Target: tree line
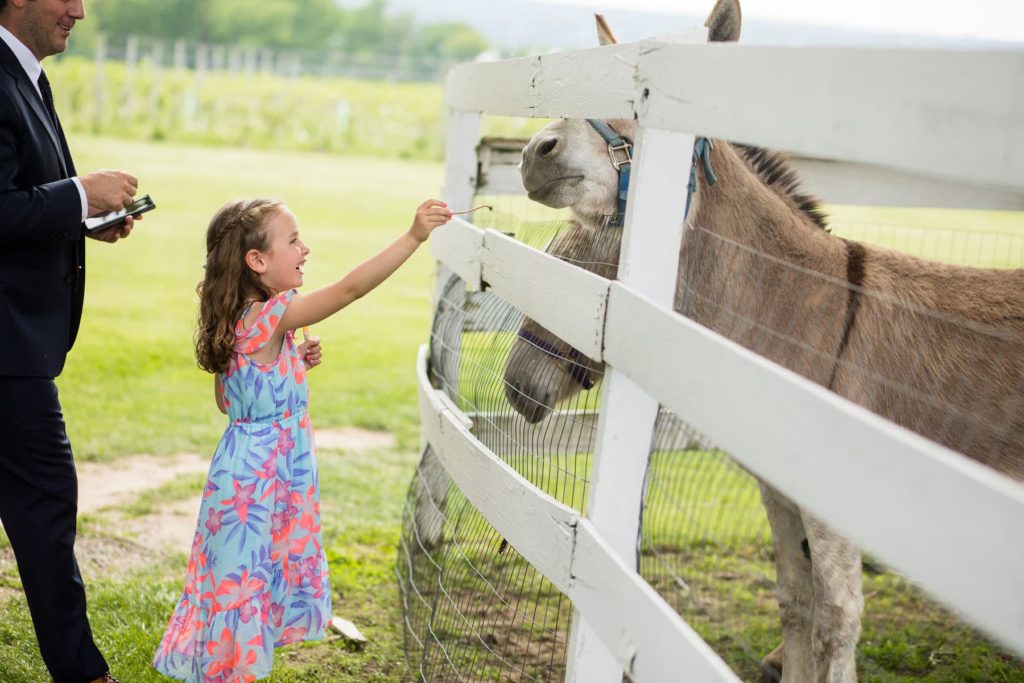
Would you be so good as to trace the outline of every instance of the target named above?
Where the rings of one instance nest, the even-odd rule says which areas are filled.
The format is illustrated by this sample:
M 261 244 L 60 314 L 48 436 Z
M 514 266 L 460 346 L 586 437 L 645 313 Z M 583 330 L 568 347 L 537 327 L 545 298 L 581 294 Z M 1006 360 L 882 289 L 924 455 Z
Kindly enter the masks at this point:
M 89 19 L 77 28 L 73 49 L 84 52 L 90 49 L 95 34 L 128 35 L 161 39 L 252 47 L 334 51 L 360 56 L 401 55 L 404 59 L 437 62 L 455 62 L 471 60 L 490 47 L 486 38 L 469 25 L 459 22 L 419 24 L 410 14 L 387 14 L 387 0 L 370 0 L 362 7 L 342 8 L 333 0 L 157 0 L 94 0 L 88 7 Z

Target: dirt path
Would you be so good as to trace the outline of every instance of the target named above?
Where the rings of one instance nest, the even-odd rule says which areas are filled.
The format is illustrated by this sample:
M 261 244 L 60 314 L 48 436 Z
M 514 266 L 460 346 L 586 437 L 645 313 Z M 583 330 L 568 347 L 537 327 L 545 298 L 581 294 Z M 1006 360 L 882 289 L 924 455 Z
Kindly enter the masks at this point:
M 204 474 L 209 466 L 209 458 L 194 454 L 180 454 L 171 458 L 143 455 L 126 458 L 110 463 L 84 463 L 77 466 L 79 485 L 79 514 L 91 513 L 106 507 L 115 507 L 130 502 L 136 498 L 140 492 L 160 486 L 184 474 Z
M 124 506 L 133 503 L 142 493 L 157 488 L 182 476 L 200 477 L 208 471 L 210 455 L 180 454 L 172 457 L 145 455 L 127 457 L 111 463 L 82 463 L 77 466 L 79 482 L 79 514 L 89 516 L 88 524 L 80 523 L 75 549 L 78 562 L 87 581 L 95 577 L 117 574 L 152 563 L 169 552 L 189 553 L 202 492 L 197 489 L 193 497 L 165 501 L 150 514 L 134 515 L 126 513 Z M 319 452 L 342 451 L 356 453 L 395 447 L 395 438 L 390 434 L 350 428 L 339 430 L 319 430 L 314 435 Z M 16 585 L 17 570 L 12 550 L 8 547 L 0 549 L 0 601 L 18 593 L 17 589 L 5 585 L 4 577 L 10 576 Z
M 94 577 L 119 573 L 149 564 L 169 552 L 188 553 L 192 543 L 200 500 L 200 489 L 190 498 L 169 500 L 157 506 L 154 512 L 141 515 L 127 514 L 124 508 L 145 492 L 157 488 L 182 476 L 202 476 L 208 471 L 210 455 L 180 454 L 172 457 L 145 455 L 127 457 L 111 463 L 82 463 L 77 465 L 79 484 L 79 515 L 89 515 L 89 524 L 80 523 L 75 548 L 77 559 L 87 581 Z M 319 452 L 343 451 L 357 453 L 395 447 L 395 438 L 389 434 L 352 428 L 339 430 L 320 430 L 315 433 L 315 441 Z M 0 549 L 0 578 L 18 576 L 13 553 L 9 547 Z M 0 601 L 19 592 L 0 581 Z
M 134 500 L 141 491 L 158 487 L 184 474 L 203 474 L 207 472 L 210 455 L 180 454 L 169 458 L 145 455 L 127 457 L 111 463 L 84 463 L 77 466 L 79 482 L 79 513 L 84 514 L 108 507 L 115 507 Z M 315 442 L 318 450 L 335 450 L 361 452 L 394 446 L 396 439 L 390 434 L 353 428 L 338 430 L 323 430 L 315 433 Z
M 168 501 L 153 513 L 140 516 L 123 515 L 117 508 L 133 501 L 144 491 L 156 488 L 181 476 L 206 474 L 209 466 L 209 457 L 195 454 L 181 454 L 170 458 L 143 455 L 124 458 L 112 463 L 84 463 L 78 466 L 79 484 L 79 514 L 92 513 L 102 525 L 108 524 L 129 535 L 138 544 L 152 551 L 179 551 L 187 553 L 190 549 L 200 502 L 198 490 L 193 498 Z M 396 441 L 391 434 L 348 428 L 340 430 L 322 430 L 315 433 L 315 442 L 319 451 L 337 451 L 360 452 L 393 447 Z M 76 547 L 88 546 L 88 541 L 80 538 Z

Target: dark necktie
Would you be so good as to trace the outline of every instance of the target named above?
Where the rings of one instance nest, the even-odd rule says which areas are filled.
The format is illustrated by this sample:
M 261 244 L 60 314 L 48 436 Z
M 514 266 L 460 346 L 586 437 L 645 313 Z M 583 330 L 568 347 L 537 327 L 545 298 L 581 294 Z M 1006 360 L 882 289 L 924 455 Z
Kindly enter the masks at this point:
M 56 113 L 50 84 L 45 72 L 41 71 L 40 75 L 37 81 L 44 106 L 52 124 L 55 133 L 59 142 L 58 150 L 61 156 L 61 170 L 65 173 L 64 177 L 69 177 L 67 172 L 74 170 L 70 160 L 70 156 L 60 123 Z
M 59 125 L 56 113 L 51 89 L 49 81 L 44 71 L 42 70 L 38 79 L 38 83 L 43 102 L 54 128 L 58 129 Z

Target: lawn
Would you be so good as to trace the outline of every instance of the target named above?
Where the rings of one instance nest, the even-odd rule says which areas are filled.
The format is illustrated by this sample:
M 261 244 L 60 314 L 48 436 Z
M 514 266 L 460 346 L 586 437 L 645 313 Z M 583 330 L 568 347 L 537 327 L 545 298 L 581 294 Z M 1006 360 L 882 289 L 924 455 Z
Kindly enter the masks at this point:
M 205 227 L 212 213 L 229 198 L 266 195 L 284 199 L 297 215 L 312 252 L 305 271 L 308 288 L 328 283 L 393 239 L 410 224 L 413 208 L 425 197 L 439 195 L 443 169 L 439 163 L 126 141 L 77 135 L 71 139 L 79 169 L 127 168 L 139 176 L 141 192 L 152 194 L 158 204 L 128 241 L 113 245 L 89 242 L 87 307 L 81 333 L 59 385 L 77 460 L 109 463 L 133 454 L 211 453 L 225 424 L 212 399 L 212 379 L 195 367 L 191 342 L 196 307 L 195 284 L 201 278 Z M 392 681 L 406 679 L 400 611 L 393 570 L 405 492 L 417 458 L 418 426 L 414 364 L 416 349 L 429 333 L 433 264 L 428 249 L 422 249 L 397 275 L 364 300 L 314 330 L 324 342 L 324 365 L 311 375 L 311 411 L 317 429 L 356 426 L 396 434 L 398 446 L 358 452 L 325 451 L 320 458 L 324 534 L 337 613 L 357 622 L 371 642 L 360 649 L 336 640 L 281 650 L 273 681 Z M 122 529 L 106 522 L 103 514 L 83 517 L 80 536 L 94 631 L 117 676 L 132 683 L 161 680 L 148 665 L 180 587 L 187 558 L 181 553 L 140 558 Z M 879 232 L 873 242 L 894 237 L 892 245 L 939 257 L 948 252 L 965 258 L 954 238 L 936 237 L 964 226 L 1007 237 L 984 238 L 966 259 L 984 266 L 1009 260 L 1021 266 L 1021 213 L 886 211 L 838 207 L 836 233 L 869 240 L 880 225 L 911 225 L 919 232 Z M 46 679 L 5 537 L 0 534 L 0 682 L 29 683 Z M 191 476 L 177 479 L 124 506 L 124 515 L 144 518 L 161 505 L 195 496 L 202 479 Z M 867 630 L 863 645 L 871 659 L 882 661 L 903 643 L 877 643 Z M 470 334 L 466 346 L 479 353 L 508 343 L 501 335 Z M 773 616 L 750 625 L 749 642 L 770 644 Z M 590 458 L 572 455 L 584 471 Z M 501 394 L 492 384 L 475 391 Z M 771 571 L 755 563 L 753 571 Z
M 113 245 L 89 242 L 86 310 L 79 339 L 59 382 L 78 459 L 112 459 L 130 453 L 210 452 L 224 424 L 212 403 L 212 380 L 195 366 L 191 342 L 196 308 L 195 284 L 202 276 L 205 229 L 212 214 L 228 199 L 267 195 L 285 200 L 299 218 L 303 237 L 312 250 L 306 269 L 306 288 L 327 284 L 398 236 L 410 223 L 416 204 L 440 193 L 442 167 L 434 163 L 390 162 L 377 159 L 161 145 L 86 138 L 73 139 L 78 168 L 128 168 L 140 178 L 140 191 L 152 194 L 158 204 L 128 241 Z M 313 417 L 318 426 L 353 425 L 396 432 L 411 446 L 416 428 L 414 365 L 416 348 L 428 333 L 433 265 L 428 249 L 423 248 L 396 275 L 368 297 L 314 330 L 323 339 L 325 364 L 312 375 Z
M 78 169 L 127 168 L 140 178 L 140 191 L 152 194 L 158 205 L 129 239 L 114 245 L 89 242 L 86 310 L 78 341 L 58 382 L 70 436 L 78 461 L 112 461 L 134 454 L 211 453 L 226 422 L 213 403 L 211 378 L 196 367 L 191 349 L 196 307 L 195 283 L 202 277 L 205 226 L 216 209 L 232 197 L 267 196 L 283 198 L 299 217 L 303 237 L 312 250 L 306 269 L 307 288 L 328 283 L 393 239 L 409 226 L 416 205 L 429 196 L 440 196 L 441 164 L 322 155 L 163 145 L 76 136 L 71 141 Z M 387 431 L 398 436 L 398 446 L 360 453 L 328 452 L 320 458 L 325 540 L 337 612 L 356 622 L 372 642 L 360 650 L 335 641 L 283 650 L 274 680 L 391 681 L 404 678 L 399 605 L 392 572 L 404 494 L 417 459 L 418 429 L 414 373 L 416 348 L 428 335 L 434 264 L 426 247 L 370 296 L 313 330 L 324 340 L 324 364 L 311 374 L 311 412 L 317 429 L 348 425 Z M 183 553 L 147 559 L 116 556 L 133 550 L 121 530 L 85 517 L 78 541 L 88 584 L 92 627 L 117 676 L 126 682 L 161 680 L 148 665 L 181 585 L 186 559 Z M 0 538 L 0 629 L 0 679 L 5 683 L 32 683 L 46 679 L 5 537 Z M 201 482 L 193 476 L 157 490 L 164 503 L 197 495 Z M 129 514 L 145 514 L 152 500 L 129 507 Z

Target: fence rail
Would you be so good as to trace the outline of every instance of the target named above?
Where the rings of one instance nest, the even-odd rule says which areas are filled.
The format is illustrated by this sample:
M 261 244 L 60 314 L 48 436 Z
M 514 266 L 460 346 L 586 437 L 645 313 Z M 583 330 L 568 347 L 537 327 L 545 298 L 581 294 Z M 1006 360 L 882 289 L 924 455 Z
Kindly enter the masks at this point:
M 1021 190 L 1024 185 L 1024 160 L 1014 150 L 1024 149 L 1024 52 L 786 48 L 724 44 L 671 44 L 648 42 L 456 67 L 447 79 L 446 102 L 451 109 L 524 117 L 631 118 L 636 114 L 644 127 L 704 135 L 801 153 L 811 157 L 875 164 L 940 177 Z
M 614 643 L 622 669 L 639 680 L 670 680 L 680 671 L 691 672 L 693 680 L 738 683 L 739 679 L 634 570 L 619 559 L 596 530 L 573 509 L 552 499 L 506 464 L 471 434 L 462 414 L 447 401 L 445 393 L 432 388 L 427 370 L 427 346 L 422 346 L 417 364 L 423 436 L 436 451 L 453 480 L 489 522 L 583 612 L 605 642 Z

